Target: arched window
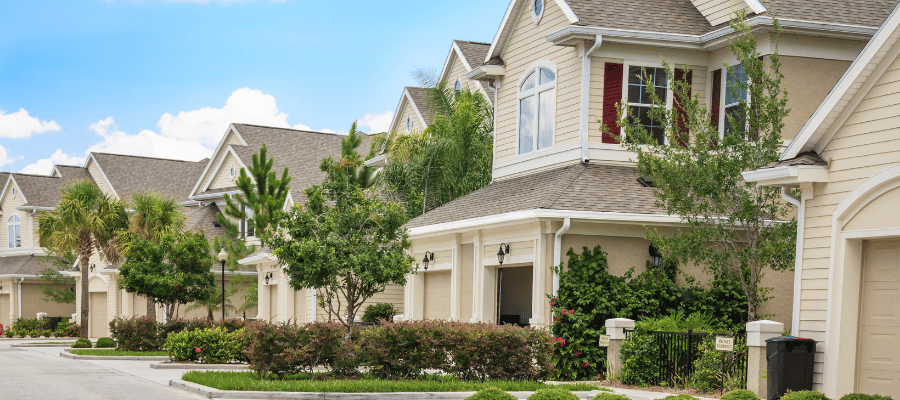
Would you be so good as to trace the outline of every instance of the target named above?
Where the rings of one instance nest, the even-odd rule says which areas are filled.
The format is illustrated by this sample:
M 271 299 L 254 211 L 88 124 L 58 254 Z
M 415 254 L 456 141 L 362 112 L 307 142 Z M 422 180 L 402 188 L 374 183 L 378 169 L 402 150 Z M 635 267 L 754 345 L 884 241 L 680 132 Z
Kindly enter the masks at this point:
M 460 80 L 458 79 L 457 79 L 454 86 L 454 90 L 455 94 L 456 94 L 460 93 L 461 89 L 462 89 Z
M 552 147 L 553 143 L 555 107 L 555 90 L 556 76 L 555 69 L 548 66 L 537 66 L 530 69 L 524 74 L 525 78 L 519 83 L 518 94 L 519 103 L 518 114 L 518 155 L 527 154 L 534 151 Z
M 8 248 L 17 248 L 21 247 L 21 220 L 19 216 L 13 214 L 8 220 Z

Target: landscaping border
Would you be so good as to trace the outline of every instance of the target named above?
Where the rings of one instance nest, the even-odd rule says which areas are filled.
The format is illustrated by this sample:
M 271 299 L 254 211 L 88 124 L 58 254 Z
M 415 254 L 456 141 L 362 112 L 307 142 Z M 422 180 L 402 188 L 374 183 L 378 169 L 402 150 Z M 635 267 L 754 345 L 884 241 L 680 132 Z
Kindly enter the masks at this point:
M 188 363 L 155 362 L 150 364 L 150 368 L 155 369 L 170 369 L 193 370 L 249 370 L 249 364 L 210 364 Z
M 71 345 L 76 342 L 70 342 L 72 343 L 60 344 L 37 344 L 33 343 L 25 344 L 13 344 L 9 347 L 19 348 L 40 347 L 54 347 L 67 348 L 71 348 Z
M 182 380 L 171 380 L 168 386 L 213 399 L 264 399 L 287 400 L 322 400 L 326 399 L 343 400 L 365 400 L 369 399 L 382 400 L 417 400 L 421 399 L 438 400 L 458 400 L 471 396 L 477 392 L 397 392 L 375 393 L 349 393 L 293 392 L 247 391 L 235 391 L 221 390 Z M 602 391 L 599 390 L 572 392 L 580 399 L 591 399 Z M 535 392 L 507 392 L 518 398 L 526 398 Z
M 66 351 L 62 351 L 59 356 L 66 358 L 80 360 L 125 360 L 156 361 L 168 361 L 170 357 L 166 356 L 96 356 L 78 355 L 72 354 Z

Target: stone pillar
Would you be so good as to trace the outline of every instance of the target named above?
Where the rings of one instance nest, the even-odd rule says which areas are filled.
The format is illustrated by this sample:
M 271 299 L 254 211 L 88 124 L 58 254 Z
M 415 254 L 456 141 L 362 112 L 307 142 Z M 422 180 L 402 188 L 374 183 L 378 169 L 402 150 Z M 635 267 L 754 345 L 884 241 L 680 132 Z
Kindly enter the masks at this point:
M 614 318 L 605 321 L 607 335 L 610 335 L 610 344 L 607 350 L 607 376 L 611 376 L 617 373 L 621 370 L 620 350 L 623 342 L 626 336 L 624 331 L 626 328 L 632 331 L 635 327 L 635 321 L 627 318 Z
M 747 334 L 748 356 L 747 389 L 753 392 L 763 399 L 767 399 L 767 379 L 765 378 L 767 369 L 766 344 L 767 339 L 781 336 L 784 329 L 784 324 L 777 322 L 766 320 L 761 320 L 747 323 L 746 328 Z

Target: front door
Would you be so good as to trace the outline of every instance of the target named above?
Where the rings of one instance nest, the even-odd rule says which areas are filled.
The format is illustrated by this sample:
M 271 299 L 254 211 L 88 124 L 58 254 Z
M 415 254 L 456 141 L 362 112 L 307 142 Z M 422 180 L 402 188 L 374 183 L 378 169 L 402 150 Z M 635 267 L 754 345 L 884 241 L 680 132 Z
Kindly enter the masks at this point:
M 96 338 L 107 336 L 107 330 L 108 326 L 107 317 L 107 292 L 92 292 L 90 295 L 89 311 L 90 315 L 89 323 L 90 323 L 89 337 Z
M 878 394 L 900 399 L 900 331 L 900 240 L 892 241 L 873 241 L 867 243 L 862 278 L 858 351 L 857 392 L 869 394 Z

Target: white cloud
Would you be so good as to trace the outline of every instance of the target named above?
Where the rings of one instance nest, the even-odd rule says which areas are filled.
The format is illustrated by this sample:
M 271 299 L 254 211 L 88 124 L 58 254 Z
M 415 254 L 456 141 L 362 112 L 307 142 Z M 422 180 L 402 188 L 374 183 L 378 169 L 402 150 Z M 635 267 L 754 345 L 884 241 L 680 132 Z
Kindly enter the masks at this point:
M 61 127 L 54 121 L 41 121 L 37 118 L 31 117 L 26 110 L 23 108 L 14 113 L 7 114 L 0 110 L 0 137 L 5 138 L 27 138 L 36 133 L 55 131 L 60 131 Z
M 49 175 L 52 171 L 55 165 L 74 165 L 78 166 L 83 165 L 86 159 L 83 157 L 71 156 L 65 153 L 61 149 L 57 149 L 49 158 L 41 159 L 31 164 L 27 165 L 19 172 L 29 174 Z
M 103 138 L 101 142 L 90 147 L 86 152 L 102 152 L 140 156 L 198 161 L 211 155 L 212 150 L 206 147 L 197 140 L 166 137 L 149 130 L 142 131 L 135 135 L 130 135 L 123 131 L 119 130 L 113 118 L 109 117 L 90 125 L 90 129 Z
M 362 119 L 358 120 L 358 126 L 361 128 L 369 128 L 362 130 L 371 134 L 380 133 L 388 131 L 393 118 L 393 111 L 388 111 L 376 114 L 372 113 L 367 113 Z

